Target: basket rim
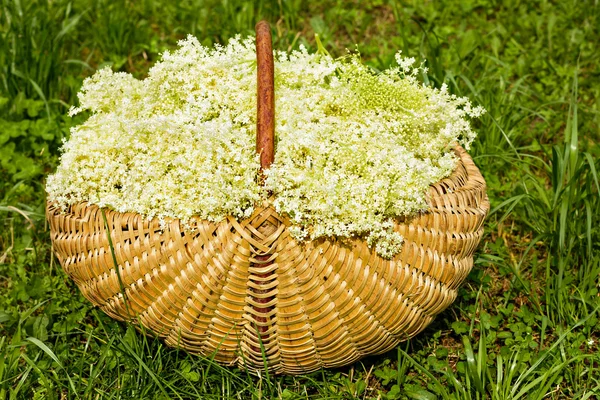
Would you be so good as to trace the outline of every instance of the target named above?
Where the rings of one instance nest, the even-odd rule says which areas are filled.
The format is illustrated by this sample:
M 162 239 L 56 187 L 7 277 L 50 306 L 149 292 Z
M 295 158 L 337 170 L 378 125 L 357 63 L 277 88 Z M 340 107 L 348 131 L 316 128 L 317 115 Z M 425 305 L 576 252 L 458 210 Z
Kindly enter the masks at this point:
M 457 166 L 450 175 L 430 185 L 426 194 L 427 210 L 404 216 L 396 216 L 391 218 L 395 225 L 403 224 L 414 218 L 441 208 L 433 204 L 435 198 L 451 195 L 469 190 L 478 190 L 486 193 L 486 183 L 480 171 L 474 163 L 471 157 L 463 147 L 457 144 L 453 149 L 458 158 Z M 122 218 L 138 218 L 148 221 L 160 221 L 158 217 L 149 217 L 133 211 L 118 211 L 107 206 L 101 207 L 89 201 L 81 201 L 63 206 L 54 201 L 47 200 L 46 211 L 47 215 L 58 213 L 63 214 L 74 214 L 73 209 L 90 209 L 84 214 L 88 214 L 95 209 L 103 209 L 116 214 L 120 214 Z M 254 210 L 251 216 L 241 219 L 228 214 L 219 221 L 213 221 L 200 218 L 194 215 L 187 222 L 206 222 L 217 224 L 224 220 L 235 221 L 241 221 L 252 219 L 263 210 L 270 208 L 274 210 L 288 228 L 294 225 L 287 214 L 276 210 L 272 200 L 277 197 L 272 195 L 258 202 L 254 206 Z M 445 186 L 449 184 L 456 185 L 452 178 L 461 164 L 467 172 L 467 181 L 456 191 Z M 489 210 L 489 204 L 480 203 L 477 207 L 461 208 L 461 212 L 465 212 L 474 215 L 485 215 Z M 182 222 L 182 218 L 172 217 L 163 217 L 164 223 L 169 224 Z M 470 188 L 464 189 L 467 183 L 471 184 Z

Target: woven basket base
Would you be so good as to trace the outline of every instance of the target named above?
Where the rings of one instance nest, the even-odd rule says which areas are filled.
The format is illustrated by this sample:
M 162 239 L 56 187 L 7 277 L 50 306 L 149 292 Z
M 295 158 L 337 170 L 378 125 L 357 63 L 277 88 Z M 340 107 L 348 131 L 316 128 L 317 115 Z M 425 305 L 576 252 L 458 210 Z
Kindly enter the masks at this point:
M 271 372 L 293 374 L 310 372 L 320 368 L 342 366 L 367 355 L 385 352 L 424 329 L 434 317 L 454 301 L 457 289 L 472 268 L 473 254 L 483 234 L 482 224 L 489 208 L 484 179 L 466 152 L 457 146 L 460 162 L 451 176 L 431 186 L 428 195 L 429 211 L 398 223 L 394 229 L 405 238 L 401 253 L 392 260 L 382 259 L 360 239 L 347 240 L 325 239 L 298 244 L 288 233 L 289 222 L 270 207 L 259 207 L 251 218 L 241 221 L 229 217 L 216 224 L 200 219 L 192 223 L 193 230 L 184 229 L 178 220 L 171 220 L 163 230 L 157 220 L 148 220 L 137 214 L 104 210 L 119 273 L 115 269 L 101 208 L 84 203 L 75 204 L 65 212 L 48 203 L 47 213 L 55 252 L 66 273 L 74 280 L 85 297 L 115 319 L 143 324 L 146 329 L 163 338 L 167 344 L 208 356 L 223 364 L 239 366 L 254 371 L 264 370 L 265 364 Z

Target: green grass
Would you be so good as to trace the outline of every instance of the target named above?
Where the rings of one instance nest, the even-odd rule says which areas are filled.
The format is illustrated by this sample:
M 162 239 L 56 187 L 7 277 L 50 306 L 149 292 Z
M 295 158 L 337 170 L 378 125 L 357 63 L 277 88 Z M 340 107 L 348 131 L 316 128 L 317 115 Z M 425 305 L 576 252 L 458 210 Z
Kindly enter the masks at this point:
M 594 399 L 600 397 L 600 160 L 600 51 L 600 3 L 593 1 L 401 1 L 372 0 L 364 2 L 324 1 L 140 0 L 54 0 L 0 0 L 0 399 L 258 398 L 499 399 Z M 191 32 L 205 44 L 222 43 L 237 33 L 250 34 L 260 17 L 273 22 L 275 47 L 288 50 L 302 43 L 315 50 L 314 33 L 334 56 L 358 46 L 362 56 L 375 70 L 389 66 L 397 49 L 426 63 L 430 71 L 422 80 L 436 86 L 446 83 L 454 93 L 468 96 L 489 111 L 476 125 L 479 137 L 471 152 L 487 180 L 492 208 L 474 269 L 460 291 L 457 301 L 421 334 L 387 354 L 369 357 L 351 366 L 297 377 L 255 376 L 171 348 L 105 316 L 84 300 L 53 258 L 44 213 L 44 177 L 55 167 L 61 142 L 78 121 L 64 116 L 84 78 L 106 64 L 142 78 L 163 51 Z

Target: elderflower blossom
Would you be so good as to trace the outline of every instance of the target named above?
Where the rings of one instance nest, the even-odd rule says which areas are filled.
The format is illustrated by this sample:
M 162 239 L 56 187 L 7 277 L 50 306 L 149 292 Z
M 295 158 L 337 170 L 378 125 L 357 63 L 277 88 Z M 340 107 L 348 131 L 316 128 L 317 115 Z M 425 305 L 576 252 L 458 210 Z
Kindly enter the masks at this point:
M 403 238 L 394 229 L 394 219 L 427 209 L 425 195 L 429 185 L 449 175 L 457 163 L 451 145 L 457 141 L 467 147 L 475 137 L 467 118 L 483 114 L 482 107 L 472 107 L 468 100 L 450 94 L 446 86 L 436 89 L 420 84 L 416 77 L 422 67 L 414 67 L 415 59 L 396 56 L 398 67 L 376 74 L 361 63 L 357 54 L 337 59 L 325 54 L 311 54 L 303 47 L 290 53 L 275 52 L 275 118 L 276 148 L 275 161 L 265 173 L 264 188 L 258 183 L 259 160 L 256 154 L 256 58 L 253 38 L 233 38 L 228 45 L 207 49 L 190 35 L 174 53 L 166 52 L 144 81 L 104 68 L 85 81 L 79 96 L 79 107 L 71 108 L 70 115 L 89 110 L 92 114 L 86 122 L 72 129 L 70 138 L 64 145 L 60 165 L 47 184 L 49 199 L 65 207 L 83 201 L 124 212 L 136 212 L 151 218 L 178 218 L 185 222 L 195 217 L 218 222 L 229 214 L 241 219 L 251 215 L 255 204 L 270 198 L 276 210 L 288 217 L 292 225 L 289 231 L 298 241 L 326 236 L 351 237 L 361 235 L 383 257 L 390 258 L 400 252 Z

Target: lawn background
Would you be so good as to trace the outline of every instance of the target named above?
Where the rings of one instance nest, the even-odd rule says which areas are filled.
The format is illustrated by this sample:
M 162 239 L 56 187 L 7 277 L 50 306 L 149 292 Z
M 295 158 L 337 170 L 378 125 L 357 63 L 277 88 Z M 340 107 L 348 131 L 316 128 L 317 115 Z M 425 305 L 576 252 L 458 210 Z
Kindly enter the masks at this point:
M 600 145 L 600 5 L 598 1 L 445 0 L 441 1 L 340 1 L 116 0 L 0 0 L 0 398 L 31 399 L 303 398 L 460 399 L 600 399 L 599 287 L 600 283 Z M 473 269 L 454 304 L 425 331 L 388 354 L 369 357 L 353 365 L 297 377 L 251 376 L 240 370 L 220 367 L 209 360 L 171 349 L 125 325 L 113 321 L 83 299 L 52 256 L 48 229 L 44 219 L 44 179 L 57 166 L 60 144 L 74 124 L 81 123 L 85 116 L 65 117 L 84 78 L 105 65 L 143 78 L 165 49 L 171 49 L 188 34 L 196 35 L 203 44 L 224 43 L 235 34 L 252 35 L 254 24 L 263 17 L 272 22 L 275 48 L 289 50 L 301 44 L 316 50 L 315 32 L 332 55 L 339 56 L 358 48 L 365 62 L 377 70 L 390 66 L 398 49 L 430 68 L 423 80 L 428 85 L 448 84 L 451 91 L 487 108 L 487 114 L 473 124 L 480 135 L 470 151 L 487 181 L 492 208 Z

